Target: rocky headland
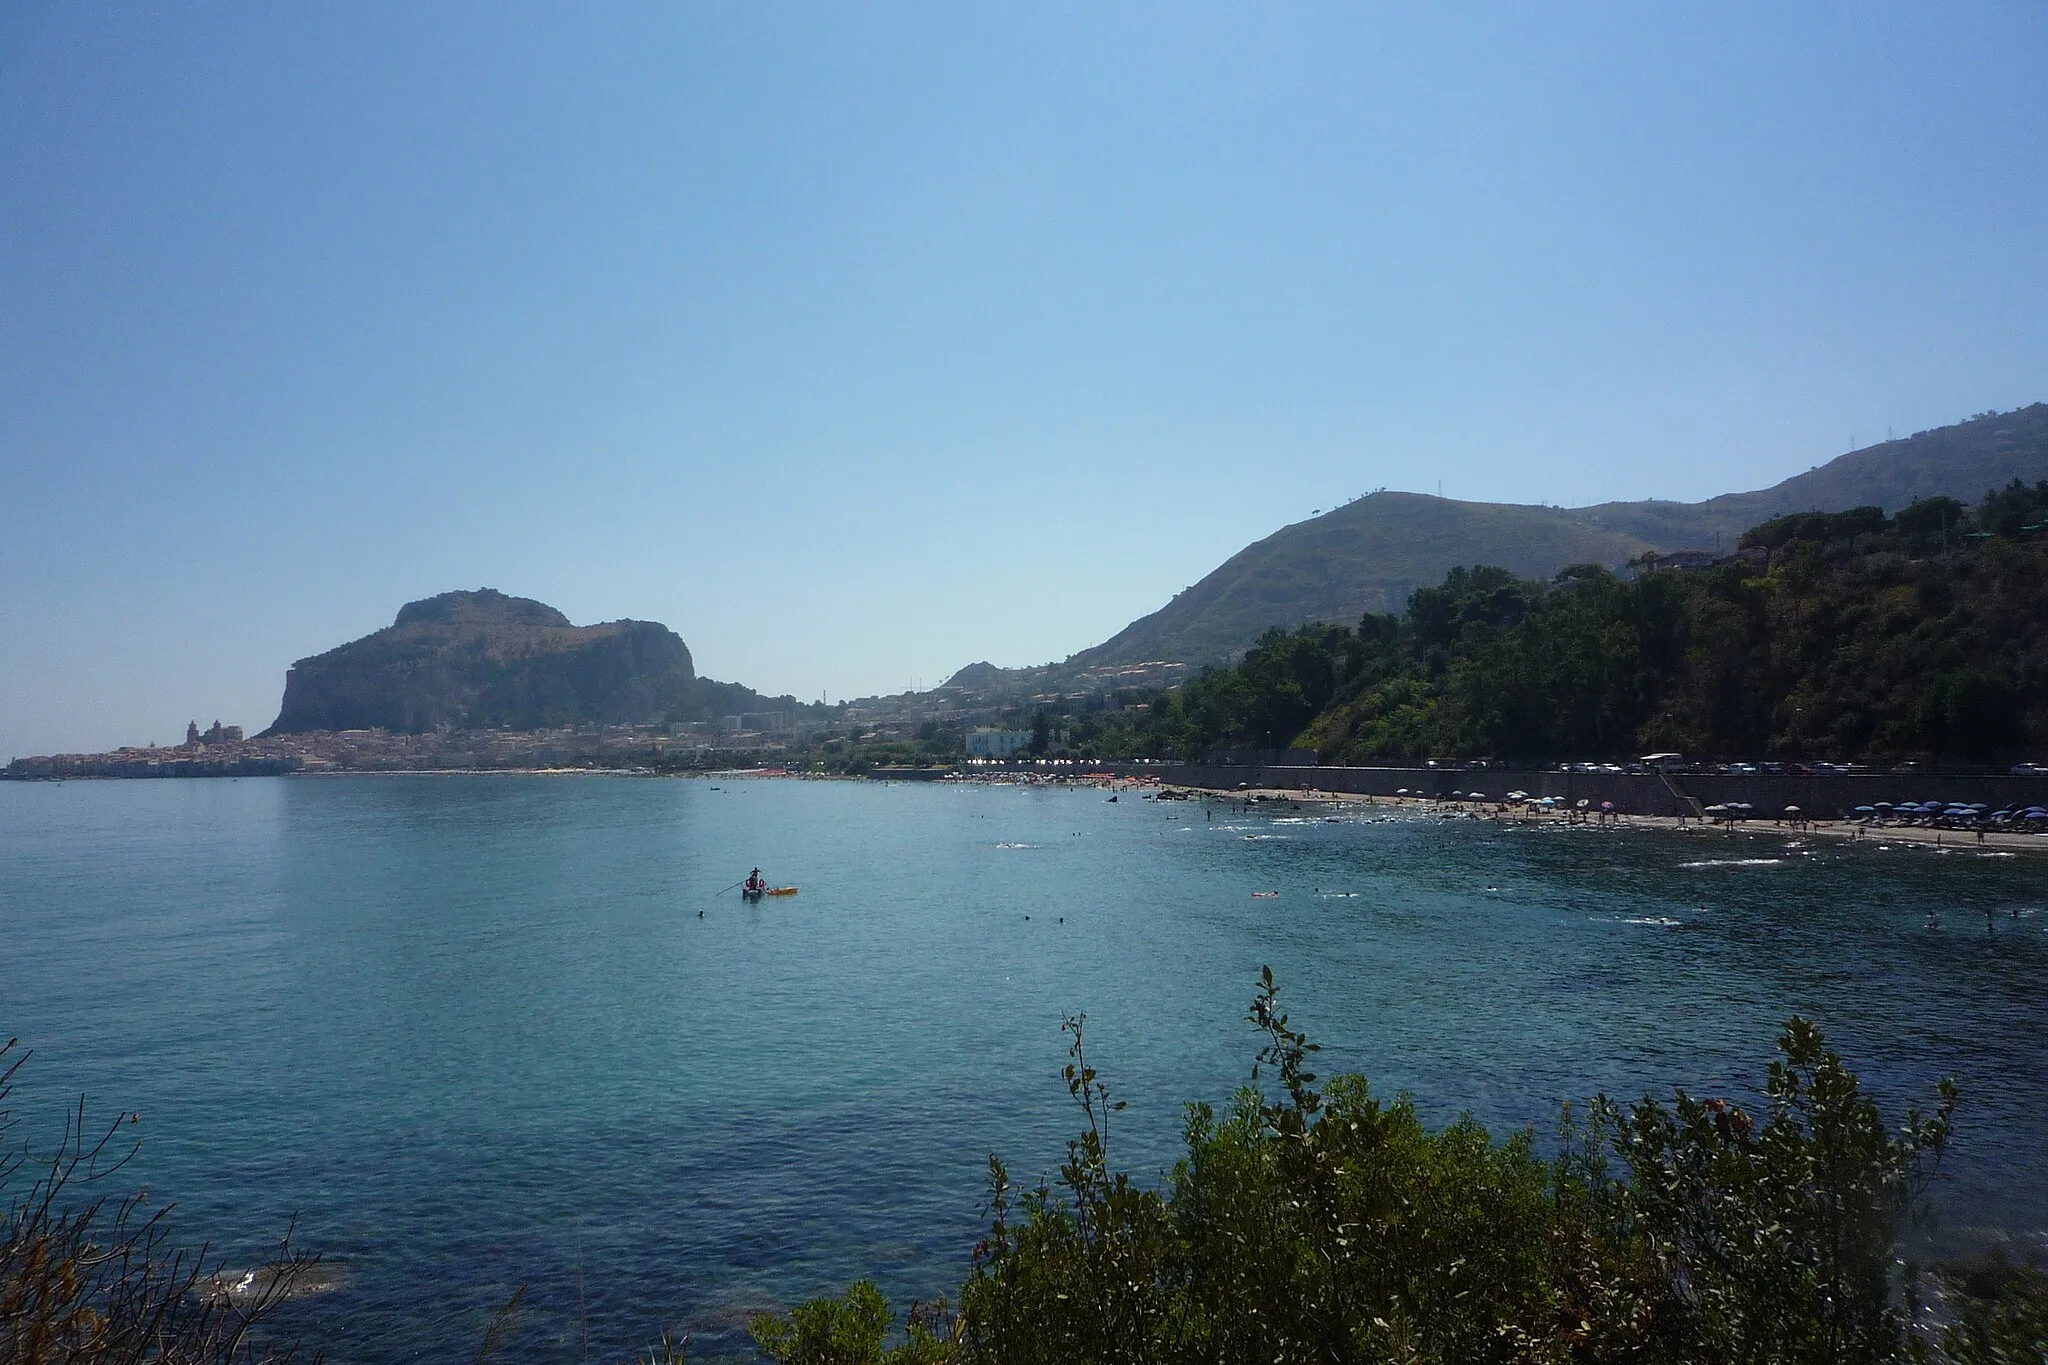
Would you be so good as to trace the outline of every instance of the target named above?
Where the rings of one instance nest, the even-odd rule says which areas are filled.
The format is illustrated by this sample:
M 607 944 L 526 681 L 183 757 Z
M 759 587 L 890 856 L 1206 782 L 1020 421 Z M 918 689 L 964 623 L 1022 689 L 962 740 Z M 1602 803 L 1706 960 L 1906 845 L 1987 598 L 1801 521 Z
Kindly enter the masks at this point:
M 486 588 L 445 593 L 404 606 L 390 627 L 294 664 L 288 673 L 281 710 L 267 734 L 370 729 L 415 734 L 448 729 L 539 730 L 583 723 L 622 724 L 699 719 L 706 707 L 689 651 L 677 634 L 657 622 L 626 620 L 579 627 L 550 605 Z

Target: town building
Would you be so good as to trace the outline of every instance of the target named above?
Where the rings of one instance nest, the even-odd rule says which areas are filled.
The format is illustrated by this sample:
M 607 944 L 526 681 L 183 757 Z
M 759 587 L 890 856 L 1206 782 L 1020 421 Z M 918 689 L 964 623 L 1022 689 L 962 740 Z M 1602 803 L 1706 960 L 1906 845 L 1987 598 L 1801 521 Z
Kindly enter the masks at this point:
M 1030 732 L 983 728 L 969 731 L 964 738 L 969 757 L 986 758 L 1006 758 L 1029 746 L 1032 737 Z

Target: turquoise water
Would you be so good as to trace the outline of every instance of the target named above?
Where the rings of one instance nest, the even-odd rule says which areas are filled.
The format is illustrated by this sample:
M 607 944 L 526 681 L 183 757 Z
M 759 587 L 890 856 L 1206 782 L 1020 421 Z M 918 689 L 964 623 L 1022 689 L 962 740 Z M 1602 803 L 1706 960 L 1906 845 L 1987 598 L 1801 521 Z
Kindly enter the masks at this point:
M 76 1093 L 142 1114 L 143 1155 L 128 1174 L 178 1205 L 177 1227 L 240 1260 L 255 1256 L 297 1215 L 300 1242 L 347 1268 L 344 1287 L 298 1308 L 299 1323 L 340 1362 L 448 1359 L 472 1350 L 493 1307 L 527 1283 L 530 1307 L 510 1359 L 581 1359 L 623 1361 L 666 1328 L 693 1331 L 693 1358 L 742 1349 L 745 1313 L 873 1274 L 898 1303 L 956 1287 L 975 1239 L 989 1151 L 1027 1178 L 1053 1168 L 1074 1120 L 1061 1082 L 1063 1013 L 1086 1010 L 1093 1059 L 1130 1107 L 1112 1136 L 1112 1157 L 1148 1174 L 1171 1163 L 1183 1100 L 1223 1100 L 1245 1078 L 1256 1042 L 1242 1019 L 1261 963 L 1274 965 L 1299 1023 L 1327 1045 L 1321 1070 L 1361 1069 L 1384 1091 L 1412 1090 L 1429 1114 L 1549 1130 L 1562 1099 L 1688 1087 L 1743 1092 L 1760 1076 L 1783 1016 L 1809 1013 L 1888 1099 L 1924 1096 L 1949 1071 L 1966 1087 L 1959 1149 L 1938 1192 L 1950 1237 L 2048 1229 L 2043 872 L 2038 859 L 1738 836 L 1515 829 L 1348 809 L 1339 819 L 1008 787 L 511 776 L 0 784 L 0 1028 L 36 1050 L 13 1107 L 41 1132 Z M 802 895 L 753 907 L 715 893 L 757 863 Z

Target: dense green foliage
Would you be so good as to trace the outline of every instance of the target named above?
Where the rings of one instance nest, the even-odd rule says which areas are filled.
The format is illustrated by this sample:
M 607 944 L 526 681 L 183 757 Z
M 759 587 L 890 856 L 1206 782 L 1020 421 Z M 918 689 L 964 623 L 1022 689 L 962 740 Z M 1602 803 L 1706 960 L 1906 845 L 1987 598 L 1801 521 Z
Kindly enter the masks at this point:
M 887 1344 L 894 1320 L 887 1301 L 872 1282 L 862 1280 L 851 1287 L 843 1297 L 814 1300 L 798 1306 L 786 1319 L 766 1314 L 753 1320 L 752 1333 L 757 1343 L 770 1358 L 785 1365 L 939 1365 L 953 1356 L 951 1340 L 936 1333 L 915 1309 L 901 1342 L 892 1347 Z
M 1403 615 L 1367 614 L 1356 629 L 1324 625 L 1268 631 L 1234 668 L 1216 669 L 1159 699 L 1125 741 L 1135 752 L 1189 758 L 1218 747 L 1316 748 L 1327 762 L 1464 756 L 1605 757 L 1665 749 L 1703 756 L 1846 757 L 1911 754 L 1986 761 L 2033 755 L 2048 747 L 2048 482 L 1993 492 L 1974 510 L 1947 498 L 1925 499 L 1888 518 L 1878 508 L 1778 517 L 1746 533 L 1741 554 L 1701 570 L 1645 569 L 1631 580 L 1585 565 L 1538 583 L 1492 567 L 1461 568 L 1411 596 Z
M 1109 1160 L 1111 1118 L 1120 1109 L 1087 1061 L 1077 1018 L 1066 1080 L 1085 1122 L 1056 1180 L 1017 1194 L 1000 1159 L 991 1158 L 991 1221 L 947 1334 L 924 1315 L 900 1359 L 999 1365 L 1174 1362 L 1723 1362 L 2044 1361 L 2042 1276 L 1998 1262 L 1938 1273 L 1947 1326 L 1915 1315 L 1920 1278 L 1900 1270 L 1897 1247 L 1949 1138 L 1957 1090 L 1946 1081 L 1932 1113 L 1910 1110 L 1894 1131 L 1812 1024 L 1789 1022 L 1754 1115 L 1731 1101 L 1685 1094 L 1624 1107 L 1598 1098 L 1582 1121 L 1566 1111 L 1558 1154 L 1545 1159 L 1528 1130 L 1500 1141 L 1469 1118 L 1432 1132 L 1407 1100 L 1381 1101 L 1360 1076 L 1337 1077 L 1320 1090 L 1309 1066 L 1315 1049 L 1282 1012 L 1268 971 L 1249 1017 L 1266 1038 L 1251 1083 L 1225 1115 L 1190 1108 L 1184 1157 L 1162 1191 L 1140 1187 Z M 757 1339 L 777 1362 L 879 1361 L 888 1314 L 870 1285 L 757 1323 Z M 834 1354 L 826 1343 L 857 1322 L 861 1353 Z

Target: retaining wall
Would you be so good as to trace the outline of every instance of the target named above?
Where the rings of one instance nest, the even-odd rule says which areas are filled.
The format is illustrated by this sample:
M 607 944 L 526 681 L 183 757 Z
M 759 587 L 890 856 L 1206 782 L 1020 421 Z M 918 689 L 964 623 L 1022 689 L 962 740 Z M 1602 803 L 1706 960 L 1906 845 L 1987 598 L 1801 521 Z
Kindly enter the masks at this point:
M 1153 775 L 1169 784 L 1230 790 L 1239 786 L 1393 796 L 1402 789 L 1433 798 L 1476 789 L 1497 800 L 1513 789 L 1571 804 L 1584 798 L 1596 807 L 1605 800 L 1624 813 L 1665 816 L 1693 814 L 1655 774 L 1607 774 L 1533 771 L 1331 766 L 1185 764 L 1143 766 L 1123 769 L 1133 774 Z M 1707 805 L 1737 802 L 1751 803 L 1757 816 L 1775 815 L 1794 804 L 1812 818 L 1845 818 L 1859 805 L 1929 800 L 2048 805 L 2048 775 L 1851 775 L 1835 776 L 1674 774 L 1672 780 L 1682 792 Z

